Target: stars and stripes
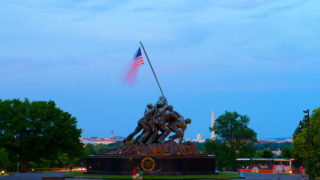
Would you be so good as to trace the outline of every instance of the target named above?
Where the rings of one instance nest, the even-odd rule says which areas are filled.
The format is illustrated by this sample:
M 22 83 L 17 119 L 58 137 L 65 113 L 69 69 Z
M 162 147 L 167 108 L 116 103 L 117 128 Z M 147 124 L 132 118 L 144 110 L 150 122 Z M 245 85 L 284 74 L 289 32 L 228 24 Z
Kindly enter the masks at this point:
M 133 84 L 134 81 L 137 73 L 138 68 L 142 65 L 144 64 L 144 62 L 141 51 L 140 46 L 132 62 L 129 70 L 126 77 L 125 81 L 131 84 Z

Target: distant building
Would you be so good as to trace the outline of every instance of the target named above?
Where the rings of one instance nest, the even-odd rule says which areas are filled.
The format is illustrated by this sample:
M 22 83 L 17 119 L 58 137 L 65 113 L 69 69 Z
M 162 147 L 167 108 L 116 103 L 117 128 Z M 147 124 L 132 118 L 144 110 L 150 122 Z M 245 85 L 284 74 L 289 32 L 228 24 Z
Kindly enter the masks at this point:
M 272 151 L 272 153 L 276 154 L 278 157 L 281 153 L 281 151 L 279 147 L 278 150 Z
M 210 139 L 213 140 L 215 139 L 215 134 L 213 128 L 214 130 L 214 111 L 212 111 L 211 116 L 211 129 L 212 127 L 211 135 Z
M 200 133 L 198 133 L 196 139 L 196 141 L 201 141 L 201 137 Z
M 80 141 L 85 144 L 108 144 L 113 143 L 119 141 L 123 141 L 124 139 L 124 138 L 120 136 L 117 136 L 113 138 L 94 137 L 82 138 L 81 136 Z
M 198 132 L 196 139 L 186 139 L 186 141 L 197 142 L 201 143 L 205 142 L 205 140 L 201 138 L 200 132 L 199 134 Z
M 112 129 L 111 134 L 111 139 L 115 138 L 114 137 L 114 133 Z

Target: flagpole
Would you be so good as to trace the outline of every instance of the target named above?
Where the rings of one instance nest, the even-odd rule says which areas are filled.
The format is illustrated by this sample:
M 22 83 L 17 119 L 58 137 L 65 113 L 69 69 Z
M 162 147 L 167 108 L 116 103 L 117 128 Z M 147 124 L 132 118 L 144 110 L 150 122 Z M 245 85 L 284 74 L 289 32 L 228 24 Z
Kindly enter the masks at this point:
M 151 63 L 146 52 L 144 47 L 141 41 L 140 42 L 141 46 L 145 54 L 149 64 L 153 73 L 157 83 L 159 87 L 163 97 L 165 97 L 159 82 L 153 68 Z

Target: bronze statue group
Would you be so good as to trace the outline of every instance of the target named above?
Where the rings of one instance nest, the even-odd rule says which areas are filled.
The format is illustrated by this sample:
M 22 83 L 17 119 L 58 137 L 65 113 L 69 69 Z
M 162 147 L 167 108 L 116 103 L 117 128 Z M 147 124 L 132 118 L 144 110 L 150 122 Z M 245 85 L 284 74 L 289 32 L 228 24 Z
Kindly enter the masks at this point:
M 191 123 L 191 119 L 186 119 L 176 111 L 175 111 L 171 105 L 168 105 L 167 100 L 164 96 L 161 96 L 155 105 L 148 104 L 145 110 L 144 115 L 138 122 L 138 124 L 134 131 L 124 140 L 125 143 L 129 142 L 136 135 L 141 132 L 134 140 L 132 143 L 135 144 L 145 144 L 149 145 L 155 143 L 159 143 L 163 142 L 168 135 L 172 132 L 176 134 L 169 137 L 169 140 L 173 140 L 178 139 L 180 144 L 182 142 L 187 125 Z

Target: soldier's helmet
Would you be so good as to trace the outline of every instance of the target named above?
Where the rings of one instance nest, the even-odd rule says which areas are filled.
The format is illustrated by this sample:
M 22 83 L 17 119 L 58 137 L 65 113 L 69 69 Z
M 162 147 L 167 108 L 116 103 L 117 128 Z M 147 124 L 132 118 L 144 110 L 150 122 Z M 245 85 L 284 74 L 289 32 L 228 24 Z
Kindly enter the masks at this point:
M 191 119 L 189 118 L 188 117 L 185 121 L 186 124 L 191 124 Z
M 147 104 L 147 106 L 149 109 L 153 108 L 153 105 L 151 104 Z
M 160 96 L 158 102 L 157 103 L 158 107 L 162 107 L 167 104 L 167 100 L 164 96 Z
M 164 99 L 165 100 L 167 99 L 163 96 L 161 96 L 160 95 L 159 100 Z

